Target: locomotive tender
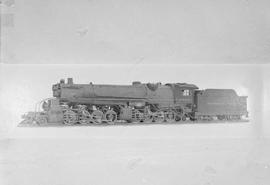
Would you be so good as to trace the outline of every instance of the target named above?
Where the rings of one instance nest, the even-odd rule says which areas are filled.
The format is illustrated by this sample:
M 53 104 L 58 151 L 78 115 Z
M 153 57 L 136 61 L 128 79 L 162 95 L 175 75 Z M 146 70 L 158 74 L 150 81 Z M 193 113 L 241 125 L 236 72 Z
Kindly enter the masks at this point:
M 49 123 L 63 123 L 68 125 L 79 124 L 97 124 L 106 123 L 113 124 L 117 122 L 144 122 L 148 123 L 153 122 L 183 122 L 187 120 L 195 121 L 196 120 L 240 120 L 244 117 L 248 117 L 247 106 L 247 96 L 238 96 L 233 89 L 213 89 L 199 90 L 196 85 L 184 83 L 170 83 L 166 84 L 156 83 L 157 84 L 149 83 L 143 84 L 137 81 L 132 83 L 132 85 L 107 85 L 81 84 L 74 84 L 72 78 L 68 78 L 67 84 L 62 78 L 59 83 L 52 85 L 53 97 L 40 102 L 39 106 L 43 109 L 40 111 L 30 112 L 24 116 L 24 123 L 36 123 L 40 124 Z

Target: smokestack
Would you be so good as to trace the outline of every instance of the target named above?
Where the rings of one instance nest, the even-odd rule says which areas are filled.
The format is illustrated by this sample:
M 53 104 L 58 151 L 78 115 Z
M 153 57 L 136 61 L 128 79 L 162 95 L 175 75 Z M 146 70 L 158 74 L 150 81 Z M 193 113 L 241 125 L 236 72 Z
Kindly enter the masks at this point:
M 67 80 L 69 81 L 67 83 L 71 85 L 73 84 L 73 78 L 68 78 Z

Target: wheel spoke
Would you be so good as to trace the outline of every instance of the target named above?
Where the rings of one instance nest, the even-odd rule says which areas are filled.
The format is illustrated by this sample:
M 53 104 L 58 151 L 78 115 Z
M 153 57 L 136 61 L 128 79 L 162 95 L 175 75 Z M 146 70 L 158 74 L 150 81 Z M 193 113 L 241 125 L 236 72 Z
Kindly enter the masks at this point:
M 64 124 L 68 125 L 72 125 L 76 123 L 77 119 L 76 113 L 74 111 L 70 110 L 67 110 L 64 112 L 63 119 Z
M 154 120 L 156 122 L 161 122 L 165 121 L 165 115 L 163 111 L 158 111 L 155 113 Z
M 88 124 L 92 121 L 92 117 L 90 113 L 86 110 L 82 110 L 79 114 L 79 123 L 82 124 Z
M 114 123 L 117 119 L 117 115 L 115 111 L 109 110 L 105 113 L 105 118 L 107 122 L 107 123 L 111 124 L 115 124 Z
M 174 122 L 175 121 L 175 117 L 176 117 L 174 112 L 172 111 L 167 111 L 165 114 L 166 121 L 169 122 Z
M 101 124 L 102 122 L 103 113 L 101 111 L 97 110 L 95 110 L 92 114 L 92 116 L 94 124 Z

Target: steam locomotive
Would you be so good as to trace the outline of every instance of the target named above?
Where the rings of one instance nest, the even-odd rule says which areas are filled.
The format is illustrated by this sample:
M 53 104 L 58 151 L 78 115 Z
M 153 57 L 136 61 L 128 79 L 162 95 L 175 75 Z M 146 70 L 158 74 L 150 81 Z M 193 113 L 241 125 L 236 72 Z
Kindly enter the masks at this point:
M 142 83 L 138 81 L 133 82 L 132 85 L 94 85 L 93 83 L 85 84 L 74 84 L 72 78 L 68 78 L 67 83 L 62 79 L 57 83 L 52 86 L 53 98 L 46 99 L 38 103 L 38 109 L 34 112 L 30 112 L 24 115 L 23 123 L 33 124 L 60 123 L 69 125 L 78 124 L 103 124 L 101 123 L 113 124 L 120 122 L 126 123 L 129 122 L 143 122 L 147 123 L 156 122 L 180 122 L 202 120 L 210 121 L 215 120 L 241 120 L 248 117 L 247 104 L 247 96 L 238 96 L 233 89 L 210 89 L 200 90 L 196 85 L 184 83 L 169 83 L 165 84 L 157 83 Z

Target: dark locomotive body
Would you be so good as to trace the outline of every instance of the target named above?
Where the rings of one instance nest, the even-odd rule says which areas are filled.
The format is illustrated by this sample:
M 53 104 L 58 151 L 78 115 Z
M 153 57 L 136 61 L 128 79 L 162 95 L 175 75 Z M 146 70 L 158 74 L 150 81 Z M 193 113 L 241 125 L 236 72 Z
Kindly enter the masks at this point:
M 238 96 L 234 90 L 230 89 L 213 89 L 199 90 L 198 87 L 192 84 L 180 83 L 173 83 L 162 85 L 161 83 L 151 84 L 152 83 L 143 84 L 139 82 L 135 82 L 131 85 L 95 85 L 91 83 L 87 84 L 74 84 L 72 79 L 69 77 L 67 84 L 63 79 L 52 87 L 54 98 L 41 102 L 43 111 L 39 111 L 31 119 L 39 123 L 50 122 L 61 122 L 67 124 L 73 124 L 77 123 L 86 124 L 114 123 L 118 121 L 135 122 L 167 122 L 193 120 L 239 120 L 244 116 L 248 116 L 247 107 L 247 97 L 243 96 Z

